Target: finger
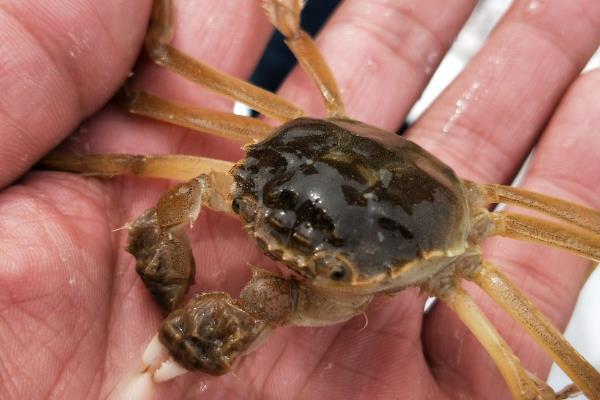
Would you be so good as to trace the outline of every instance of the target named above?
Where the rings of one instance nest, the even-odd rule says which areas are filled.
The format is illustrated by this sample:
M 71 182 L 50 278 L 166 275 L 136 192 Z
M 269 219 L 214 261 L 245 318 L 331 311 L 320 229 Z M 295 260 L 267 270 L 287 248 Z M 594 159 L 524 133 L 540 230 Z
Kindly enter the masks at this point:
M 599 4 L 591 1 L 573 2 L 517 2 L 506 15 L 486 45 L 469 66 L 418 122 L 409 136 L 450 164 L 462 177 L 485 182 L 506 181 L 513 175 L 519 161 L 523 159 L 565 90 L 578 73 L 585 61 L 598 45 L 600 12 Z M 486 391 L 477 394 L 485 397 L 491 392 L 506 392 L 506 387 L 497 374 L 488 374 L 496 368 L 472 336 L 466 332 L 458 319 L 443 306 L 427 316 L 424 328 L 424 342 L 435 374 L 443 384 L 457 390 L 461 386 Z M 516 325 L 504 319 L 493 318 L 494 325 L 510 330 Z M 525 364 L 536 373 L 546 372 L 538 363 L 524 359 Z M 523 347 L 535 348 L 532 339 L 522 336 Z M 574 28 L 569 30 L 560 29 L 565 23 Z M 490 308 L 484 302 L 484 311 Z M 443 334 L 450 330 L 452 335 Z
M 600 167 L 596 161 L 600 146 L 600 137 L 593 131 L 600 126 L 600 107 L 596 100 L 600 84 L 600 69 L 580 76 L 564 99 L 538 145 L 523 186 L 529 190 L 545 193 L 596 209 L 600 209 L 599 191 L 596 184 L 600 178 Z M 516 282 L 523 282 L 521 286 L 541 309 L 560 330 L 564 330 L 571 314 L 579 292 L 589 273 L 590 261 L 553 249 L 511 242 L 501 244 L 501 240 L 496 240 L 489 244 L 489 258 L 494 260 Z M 524 348 L 520 345 L 519 349 L 529 358 L 542 361 L 542 368 L 550 368 L 545 358 L 541 357 L 541 350 L 534 348 Z M 510 332 L 510 336 L 517 336 L 517 342 L 521 332 Z
M 34 164 L 40 157 L 72 131 L 82 119 L 90 114 L 105 102 L 123 80 L 137 55 L 148 16 L 149 0 L 92 2 L 72 1 L 48 1 L 44 2 L 25 0 L 0 3 L 0 57 L 2 69 L 0 76 L 0 158 L 0 188 L 12 181 Z
M 600 3 L 593 0 L 580 0 L 565 2 L 516 1 L 490 37 L 489 41 L 459 77 L 436 101 L 409 132 L 409 137 L 425 147 L 453 167 L 462 177 L 483 182 L 504 182 L 509 181 L 533 144 L 563 94 L 600 42 Z
M 212 1 L 174 1 L 174 31 L 173 46 L 193 57 L 223 72 L 245 79 L 250 75 L 258 61 L 272 31 L 271 26 L 256 2 Z M 73 139 L 75 147 L 89 152 L 154 153 L 184 153 L 237 161 L 242 155 L 239 142 L 216 137 L 161 123 L 142 117 L 134 117 L 117 108 L 111 107 L 85 125 L 82 131 Z M 227 111 L 231 110 L 231 102 L 177 75 L 172 71 L 158 66 L 145 57 L 136 69 L 132 84 L 144 90 L 167 99 L 192 105 Z
M 523 186 L 528 189 L 556 196 L 598 209 L 600 204 L 596 182 L 600 179 L 600 167 L 594 162 L 600 149 L 600 137 L 593 134 L 593 127 L 600 127 L 600 107 L 595 99 L 600 83 L 600 69 L 579 77 L 563 100 L 538 145 L 529 171 Z M 501 267 L 509 276 L 559 329 L 563 330 L 569 318 L 581 287 L 588 273 L 589 262 L 558 250 L 522 243 L 498 239 L 486 243 L 486 257 Z M 491 378 L 489 371 L 494 368 L 488 357 L 479 350 L 479 346 L 464 330 L 447 309 L 439 308 L 427 319 L 425 339 L 440 376 L 448 377 L 449 370 L 458 368 L 465 373 L 466 380 L 476 387 L 497 387 L 503 391 L 503 383 L 497 374 Z M 519 325 L 513 321 L 484 295 L 478 293 L 478 301 L 527 368 L 540 377 L 546 376 L 550 367 L 550 360 Z M 443 326 L 451 326 L 458 337 L 468 336 L 459 345 L 450 337 L 434 333 Z M 444 347 L 458 349 L 462 357 L 449 354 Z
M 358 0 L 348 0 L 343 2 L 317 38 L 317 43 L 338 82 L 349 116 L 393 131 L 400 125 L 411 106 L 420 94 L 455 36 L 475 5 L 475 0 L 455 0 L 442 7 L 434 0 L 421 1 L 407 0 L 390 2 L 381 0 L 366 2 Z M 297 103 L 314 115 L 323 115 L 323 106 L 312 83 L 299 68 L 295 68 L 280 90 L 281 95 Z

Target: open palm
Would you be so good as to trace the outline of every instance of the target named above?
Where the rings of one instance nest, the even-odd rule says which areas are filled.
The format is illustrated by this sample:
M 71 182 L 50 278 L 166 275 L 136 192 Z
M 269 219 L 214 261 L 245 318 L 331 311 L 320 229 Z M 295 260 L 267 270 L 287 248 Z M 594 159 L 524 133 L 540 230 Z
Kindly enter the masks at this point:
M 138 53 L 148 19 L 150 0 L 58 1 L 8 0 L 0 3 L 0 196 L 0 398 L 118 398 L 138 368 L 141 353 L 163 317 L 135 274 L 133 257 L 124 251 L 125 231 L 114 231 L 152 205 L 171 183 L 125 177 L 102 180 L 55 172 L 27 171 L 70 132 L 69 149 L 84 153 L 183 153 L 235 160 L 243 156 L 238 144 L 131 116 L 109 105 L 81 124 L 113 94 L 126 77 Z M 600 88 L 600 72 L 577 74 L 600 42 L 600 3 L 592 0 L 564 2 L 516 2 L 478 56 L 407 134 L 450 165 L 463 177 L 483 182 L 508 182 L 535 143 L 536 156 L 525 182 L 526 187 L 600 208 L 598 192 L 600 137 L 600 103 L 594 99 Z M 423 316 L 423 296 L 410 289 L 391 298 L 381 299 L 370 307 L 366 329 L 361 318 L 326 328 L 285 328 L 277 330 L 261 349 L 241 361 L 232 374 L 217 378 L 194 373 L 156 387 L 156 398 L 193 398 L 202 393 L 208 398 L 459 398 L 506 398 L 509 394 L 489 357 L 444 304 Z M 317 40 L 336 75 L 352 117 L 391 130 L 396 129 L 428 81 L 430 75 L 474 6 L 476 1 L 416 1 L 345 0 Z M 176 46 L 225 71 L 245 78 L 252 71 L 271 32 L 257 1 L 178 1 Z M 589 263 L 558 251 L 504 241 L 490 241 L 486 257 L 505 267 L 506 272 L 560 328 L 566 324 Z M 248 264 L 270 264 L 250 242 L 235 219 L 212 212 L 203 212 L 192 233 L 198 269 L 195 291 L 223 290 L 235 294 L 249 278 Z M 225 110 L 230 104 L 143 60 L 136 69 L 135 84 L 164 97 Z M 544 377 L 551 362 L 519 327 L 476 291 L 476 298 L 530 371 Z M 319 97 L 302 71 L 293 71 L 280 93 L 315 114 L 322 113 Z

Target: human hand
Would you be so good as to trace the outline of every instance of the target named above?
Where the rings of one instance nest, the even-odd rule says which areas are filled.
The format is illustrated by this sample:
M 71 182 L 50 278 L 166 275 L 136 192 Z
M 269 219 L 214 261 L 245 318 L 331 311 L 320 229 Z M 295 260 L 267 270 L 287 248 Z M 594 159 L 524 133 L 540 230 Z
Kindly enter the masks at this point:
M 5 398 L 98 397 L 116 396 L 138 366 L 141 353 L 162 317 L 136 276 L 133 257 L 123 251 L 126 233 L 112 231 L 150 207 L 169 184 L 123 177 L 107 181 L 61 173 L 33 171 L 11 184 L 113 93 L 123 81 L 141 44 L 150 6 L 149 1 L 113 1 L 101 3 L 56 2 L 54 6 L 25 1 L 2 4 L 5 67 L 0 83 L 3 95 L 0 111 L 0 184 L 5 188 L 0 195 L 0 306 L 0 392 Z M 600 83 L 599 72 L 576 76 L 600 41 L 600 4 L 583 0 L 571 2 L 517 2 L 472 63 L 407 134 L 455 169 L 460 176 L 480 182 L 508 182 L 535 142 L 536 156 L 524 183 L 525 187 L 600 208 L 593 186 L 600 170 L 592 161 L 600 148 L 600 140 L 592 131 L 600 125 L 600 113 L 594 96 Z M 369 397 L 381 398 L 508 397 L 505 385 L 488 357 L 458 319 L 442 304 L 423 317 L 423 296 L 408 290 L 370 307 L 366 329 L 361 318 L 327 328 L 287 328 L 276 331 L 260 350 L 243 359 L 232 374 L 217 378 L 194 373 L 156 387 L 156 398 L 185 398 L 202 393 L 208 398 Z M 437 2 L 414 2 L 410 5 L 346 0 L 317 41 L 338 80 L 351 117 L 394 131 L 429 79 L 432 70 L 475 4 L 464 0 L 440 10 Z M 193 56 L 234 75 L 248 77 L 271 30 L 257 2 L 179 1 L 175 45 Z M 241 155 L 240 144 L 133 117 L 109 105 L 83 124 L 69 145 L 84 153 L 184 153 L 237 161 Z M 559 327 L 565 327 L 589 263 L 559 251 L 500 240 L 490 240 L 486 257 L 496 262 Z M 208 211 L 201 216 L 192 235 L 198 268 L 196 291 L 224 290 L 235 294 L 249 278 L 247 263 L 262 265 L 268 262 L 247 239 L 237 221 Z M 143 60 L 136 70 L 136 84 L 163 97 L 226 110 L 230 104 Z M 476 298 L 530 371 L 541 377 L 548 372 L 549 360 L 528 336 L 484 297 Z M 295 70 L 279 93 L 317 115 L 322 103 L 306 76 Z

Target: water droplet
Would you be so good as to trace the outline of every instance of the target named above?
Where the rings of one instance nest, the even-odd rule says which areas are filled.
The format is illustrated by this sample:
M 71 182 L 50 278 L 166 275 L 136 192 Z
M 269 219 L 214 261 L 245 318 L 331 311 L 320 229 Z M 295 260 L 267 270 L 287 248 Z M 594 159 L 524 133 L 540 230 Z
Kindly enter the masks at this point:
M 530 12 L 538 12 L 541 6 L 541 1 L 539 0 L 531 0 L 527 6 L 527 10 Z
M 452 128 L 457 119 L 466 111 L 469 105 L 470 101 L 476 97 L 476 93 L 481 85 L 479 81 L 474 81 L 469 87 L 468 89 L 463 92 L 456 102 L 456 107 L 453 113 L 445 124 L 442 128 L 442 133 L 448 133 Z
M 439 60 L 439 52 L 435 50 L 431 50 L 428 54 L 426 58 L 426 64 L 425 62 L 424 72 L 426 75 L 430 75 L 433 71 Z
M 436 63 L 439 57 L 439 55 L 438 51 L 434 50 L 433 50 L 429 52 L 427 56 L 427 61 L 429 64 L 433 64 Z
M 372 59 L 368 59 L 364 62 L 366 66 L 369 71 L 374 72 L 378 70 L 379 69 L 379 65 Z
M 499 57 L 488 57 L 488 62 L 495 65 L 500 65 L 502 61 L 501 60 Z
M 387 188 L 391 182 L 392 178 L 392 173 L 388 170 L 383 168 L 378 170 L 379 177 L 382 183 L 384 188 Z
M 323 369 L 319 372 L 320 377 L 324 377 L 328 371 L 332 369 L 333 368 L 333 364 L 332 362 L 328 362 Z

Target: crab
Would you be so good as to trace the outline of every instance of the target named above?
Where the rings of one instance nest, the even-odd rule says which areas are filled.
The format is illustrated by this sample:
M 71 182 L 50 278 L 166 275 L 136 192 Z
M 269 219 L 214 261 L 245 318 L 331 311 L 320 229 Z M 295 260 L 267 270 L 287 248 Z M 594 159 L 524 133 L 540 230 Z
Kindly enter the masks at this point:
M 515 399 L 559 399 L 581 390 L 590 399 L 600 399 L 600 374 L 562 336 L 547 319 L 495 265 L 483 259 L 480 243 L 487 237 L 497 235 L 556 247 L 595 261 L 600 261 L 600 212 L 545 195 L 503 185 L 479 184 L 458 177 L 452 169 L 415 143 L 347 116 L 339 89 L 329 69 L 311 38 L 300 27 L 301 0 L 265 0 L 262 5 L 274 26 L 286 37 L 286 43 L 319 89 L 327 111 L 326 119 L 308 118 L 300 108 L 268 92 L 213 69 L 169 45 L 173 33 L 170 0 L 154 0 L 152 20 L 145 40 L 147 52 L 156 63 L 224 96 L 240 101 L 283 125 L 273 128 L 265 121 L 177 104 L 125 85 L 116 100 L 129 112 L 208 133 L 245 142 L 245 157 L 236 163 L 194 156 L 110 154 L 72 155 L 53 153 L 42 162 L 45 168 L 106 177 L 122 174 L 183 180 L 162 196 L 154 206 L 126 225 L 129 236 L 127 250 L 136 257 L 136 269 L 155 302 L 168 314 L 142 358 L 143 372 L 159 383 L 191 370 L 217 375 L 229 373 L 235 362 L 263 343 L 271 331 L 283 326 L 321 326 L 340 323 L 363 314 L 373 298 L 415 287 L 445 302 L 461 319 L 493 359 Z M 252 268 L 252 277 L 236 299 L 221 291 L 186 296 L 197 275 L 186 227 L 194 223 L 203 207 L 236 216 L 262 252 L 291 270 L 286 277 L 258 267 Z M 474 282 L 527 330 L 574 382 L 559 394 L 527 371 L 461 284 L 464 280 Z M 505 203 L 533 210 L 555 220 L 513 212 L 490 211 L 489 205 Z

